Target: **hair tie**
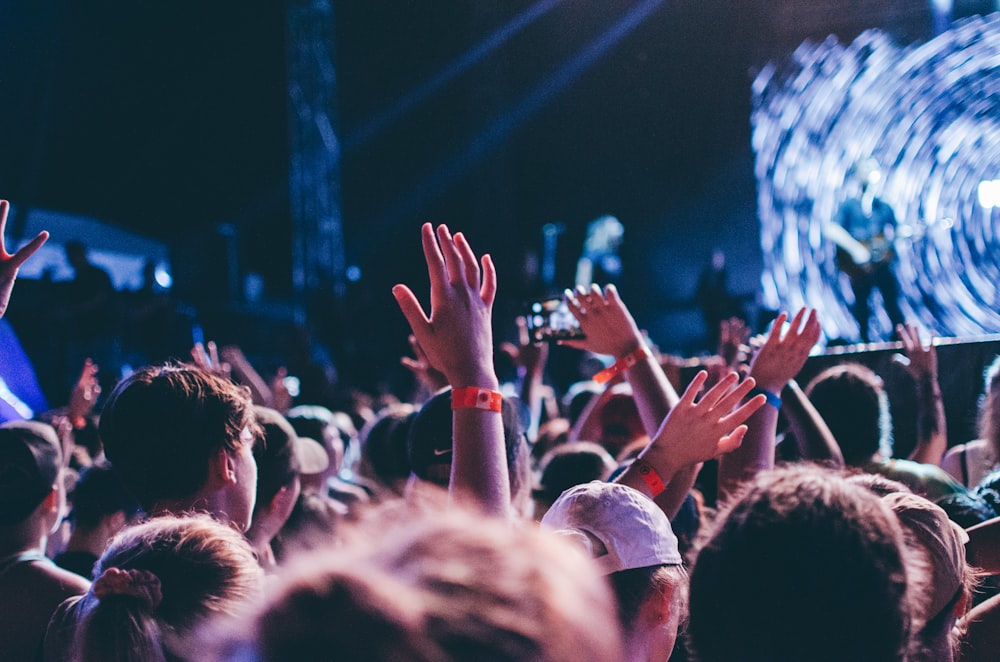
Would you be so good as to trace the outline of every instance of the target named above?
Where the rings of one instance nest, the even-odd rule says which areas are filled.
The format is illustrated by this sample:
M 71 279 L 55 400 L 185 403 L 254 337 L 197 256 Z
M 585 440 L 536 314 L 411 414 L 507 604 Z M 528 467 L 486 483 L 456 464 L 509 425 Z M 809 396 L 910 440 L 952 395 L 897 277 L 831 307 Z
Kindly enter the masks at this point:
M 161 583 L 157 576 L 148 570 L 131 569 L 127 570 L 113 567 L 105 570 L 102 574 L 92 585 L 92 592 L 98 599 L 102 599 L 109 595 L 122 595 L 134 597 L 144 603 L 150 611 L 156 610 L 162 599 Z

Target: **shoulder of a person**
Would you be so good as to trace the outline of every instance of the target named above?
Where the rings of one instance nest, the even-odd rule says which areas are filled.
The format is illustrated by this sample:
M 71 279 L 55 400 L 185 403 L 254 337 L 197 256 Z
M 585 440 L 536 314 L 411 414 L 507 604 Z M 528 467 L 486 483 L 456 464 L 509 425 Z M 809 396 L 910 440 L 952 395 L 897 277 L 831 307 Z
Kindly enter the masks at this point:
M 5 578 L 11 585 L 20 584 L 31 587 L 32 597 L 60 602 L 70 597 L 86 593 L 90 586 L 89 580 L 77 574 L 59 567 L 51 563 L 29 563 L 10 570 Z

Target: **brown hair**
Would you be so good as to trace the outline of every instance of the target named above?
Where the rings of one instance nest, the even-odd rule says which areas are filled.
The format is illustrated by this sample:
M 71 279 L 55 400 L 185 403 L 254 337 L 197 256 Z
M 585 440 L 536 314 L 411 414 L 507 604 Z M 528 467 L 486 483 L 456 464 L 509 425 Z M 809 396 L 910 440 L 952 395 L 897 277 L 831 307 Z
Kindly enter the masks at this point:
M 165 516 L 125 529 L 114 538 L 95 567 L 96 583 L 75 607 L 80 622 L 73 648 L 79 652 L 79 660 L 126 661 L 160 660 L 182 653 L 187 638 L 211 616 L 234 615 L 260 592 L 263 576 L 252 549 L 239 533 L 205 515 L 183 517 Z M 104 572 L 114 568 L 127 571 L 143 571 L 157 580 L 163 598 L 154 602 L 126 593 L 114 593 L 100 597 L 94 593 Z
M 741 660 L 903 660 L 909 643 L 912 611 L 902 533 L 896 517 L 879 498 L 862 487 L 850 483 L 835 472 L 811 466 L 791 466 L 762 473 L 746 484 L 742 492 L 721 510 L 716 522 L 700 543 L 691 576 L 689 630 L 691 644 L 702 662 Z
M 262 433 L 256 424 L 248 392 L 228 380 L 190 365 L 167 364 L 142 368 L 119 382 L 105 404 L 100 420 L 100 432 L 107 456 L 124 484 L 148 511 L 159 500 L 185 498 L 197 492 L 207 480 L 209 458 L 222 448 L 235 452 L 241 447 L 241 432 L 248 427 L 256 440 Z

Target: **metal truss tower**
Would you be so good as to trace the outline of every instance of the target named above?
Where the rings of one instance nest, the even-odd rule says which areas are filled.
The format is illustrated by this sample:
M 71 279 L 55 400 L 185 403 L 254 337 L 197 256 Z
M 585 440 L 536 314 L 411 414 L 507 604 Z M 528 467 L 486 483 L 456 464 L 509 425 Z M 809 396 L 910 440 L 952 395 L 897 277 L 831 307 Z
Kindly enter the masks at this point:
M 341 300 L 346 292 L 345 263 L 341 206 L 340 171 L 341 147 L 337 129 L 335 107 L 337 83 L 333 55 L 334 22 L 332 0 L 288 0 L 287 29 L 290 147 L 290 195 L 293 229 L 292 280 L 296 298 L 298 318 L 308 311 L 309 302 L 321 298 Z

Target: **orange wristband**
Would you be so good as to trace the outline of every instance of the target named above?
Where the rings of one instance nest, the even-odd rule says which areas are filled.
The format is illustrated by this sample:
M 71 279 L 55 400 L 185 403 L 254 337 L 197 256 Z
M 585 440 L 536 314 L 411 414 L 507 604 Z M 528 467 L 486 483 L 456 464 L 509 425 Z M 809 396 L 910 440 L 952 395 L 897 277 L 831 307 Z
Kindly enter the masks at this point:
M 496 391 L 475 387 L 456 388 L 452 392 L 452 409 L 465 408 L 472 408 L 501 413 L 502 409 L 502 394 Z
M 613 365 L 601 371 L 594 375 L 593 380 L 599 384 L 603 384 L 609 381 L 616 376 L 632 367 L 641 360 L 652 356 L 651 351 L 644 345 L 633 352 L 620 359 Z
M 665 489 L 664 483 L 660 475 L 646 462 L 642 460 L 635 460 L 638 464 L 638 469 L 640 476 L 648 486 L 654 498 L 661 494 Z

